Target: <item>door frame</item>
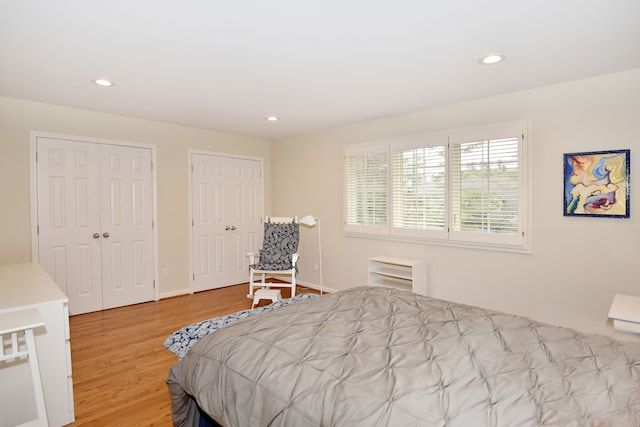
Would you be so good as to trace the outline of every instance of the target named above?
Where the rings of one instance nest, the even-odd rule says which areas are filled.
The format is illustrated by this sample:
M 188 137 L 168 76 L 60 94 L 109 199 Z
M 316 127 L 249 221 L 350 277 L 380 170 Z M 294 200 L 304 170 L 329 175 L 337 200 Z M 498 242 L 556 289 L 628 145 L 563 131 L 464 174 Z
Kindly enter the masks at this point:
M 229 153 L 215 152 L 204 150 L 192 149 L 188 149 L 187 155 L 188 157 L 188 167 L 187 171 L 188 177 L 188 227 L 189 245 L 188 247 L 189 271 L 187 279 L 189 284 L 189 294 L 195 294 L 193 280 L 194 275 L 193 232 L 193 176 L 193 154 L 206 155 L 214 157 L 221 157 L 244 160 L 259 161 L 261 173 L 260 180 L 260 184 L 261 190 L 258 205 L 261 212 L 260 216 L 262 220 L 264 216 L 264 159 L 260 157 L 245 156 Z M 248 271 L 247 278 L 248 280 Z
M 40 137 L 106 145 L 114 145 L 150 149 L 152 165 L 151 171 L 152 189 L 152 196 L 153 246 L 153 257 L 154 267 L 153 271 L 154 279 L 154 301 L 160 300 L 160 290 L 158 258 L 158 236 L 157 205 L 157 175 L 156 168 L 157 160 L 156 145 L 98 138 L 87 137 L 36 131 L 30 131 L 30 155 L 29 159 L 30 169 L 30 194 L 31 246 L 31 254 L 32 262 L 39 263 L 38 239 L 38 223 L 37 218 L 38 208 L 37 185 L 37 171 L 36 154 L 37 138 Z

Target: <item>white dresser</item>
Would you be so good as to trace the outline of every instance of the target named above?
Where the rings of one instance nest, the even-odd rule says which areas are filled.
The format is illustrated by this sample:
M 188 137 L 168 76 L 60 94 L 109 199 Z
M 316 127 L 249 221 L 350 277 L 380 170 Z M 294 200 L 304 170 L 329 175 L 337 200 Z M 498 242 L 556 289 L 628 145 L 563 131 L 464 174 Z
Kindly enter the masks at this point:
M 37 350 L 49 425 L 55 427 L 72 423 L 75 419 L 74 409 L 68 307 L 68 298 L 40 266 L 33 263 L 0 266 L 0 313 L 12 312 L 26 309 L 36 309 L 45 323 L 44 327 L 34 329 L 35 341 Z M 18 426 L 36 417 L 36 409 L 33 389 L 30 379 L 30 372 L 27 360 L 22 360 L 6 365 L 0 365 L 0 427 Z

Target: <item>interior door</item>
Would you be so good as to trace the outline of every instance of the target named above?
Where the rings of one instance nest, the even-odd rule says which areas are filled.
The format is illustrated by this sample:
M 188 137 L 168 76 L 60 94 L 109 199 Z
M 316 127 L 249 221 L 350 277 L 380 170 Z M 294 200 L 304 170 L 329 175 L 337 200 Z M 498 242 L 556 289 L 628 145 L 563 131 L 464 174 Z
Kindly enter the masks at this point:
M 193 291 L 199 291 L 248 282 L 248 263 L 247 252 L 256 251 L 257 241 L 261 238 L 262 222 L 262 163 L 258 160 L 197 153 L 191 155 L 192 171 L 192 214 Z
M 154 299 L 153 262 L 153 232 L 151 162 L 151 149 L 123 146 L 101 145 L 101 222 L 103 309 L 106 309 L 149 301 Z
M 102 306 L 100 196 L 99 175 L 100 177 L 99 146 L 95 144 L 38 137 L 37 145 L 38 258 L 39 262 L 68 297 L 70 313 L 76 314 L 99 310 Z
M 151 150 L 147 148 L 123 146 L 62 139 L 38 137 L 36 143 L 37 161 L 38 261 L 68 296 L 70 314 L 77 314 L 154 300 L 153 258 L 153 212 L 151 168 Z

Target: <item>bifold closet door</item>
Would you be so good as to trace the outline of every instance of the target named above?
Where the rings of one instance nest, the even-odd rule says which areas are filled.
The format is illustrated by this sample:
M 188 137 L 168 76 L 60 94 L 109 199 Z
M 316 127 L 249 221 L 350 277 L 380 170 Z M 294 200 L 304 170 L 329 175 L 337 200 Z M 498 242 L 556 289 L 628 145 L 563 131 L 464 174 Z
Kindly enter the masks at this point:
M 192 223 L 193 291 L 199 291 L 248 282 L 248 263 L 247 252 L 256 251 L 256 242 L 262 235 L 261 213 L 262 209 L 262 163 L 257 160 L 194 153 L 191 158 L 192 168 Z
M 153 300 L 153 255 L 151 155 L 149 149 L 42 137 L 38 137 L 36 144 L 37 155 L 38 251 L 39 262 L 68 296 L 70 314 L 77 314 Z
M 46 138 L 37 138 L 37 166 L 38 234 L 39 262 L 68 297 L 70 313 L 78 314 L 102 309 L 101 247 L 100 196 L 100 178 L 99 145 Z
M 148 149 L 124 146 L 102 145 L 101 150 L 101 193 L 101 230 L 103 309 L 111 308 L 149 301 L 154 299 L 153 266 L 153 234 L 151 162 L 151 151 Z

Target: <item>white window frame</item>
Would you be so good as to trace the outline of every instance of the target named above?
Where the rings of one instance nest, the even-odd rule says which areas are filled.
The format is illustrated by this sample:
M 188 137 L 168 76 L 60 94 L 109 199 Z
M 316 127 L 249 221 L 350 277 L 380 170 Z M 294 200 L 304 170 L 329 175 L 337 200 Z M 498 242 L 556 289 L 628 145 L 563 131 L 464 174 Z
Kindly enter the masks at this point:
M 527 119 L 478 127 L 406 137 L 363 144 L 348 145 L 344 147 L 344 233 L 348 236 L 418 242 L 430 244 L 523 253 L 532 253 L 532 207 L 531 174 L 532 150 L 531 137 L 532 129 L 531 120 Z M 453 222 L 452 179 L 453 145 L 459 143 L 498 139 L 517 136 L 519 138 L 518 151 L 518 232 L 512 234 L 454 231 L 452 226 Z M 445 191 L 446 209 L 445 230 L 423 230 L 394 227 L 393 208 L 393 159 L 394 151 L 437 146 L 446 145 L 446 178 Z M 347 213 L 348 196 L 347 157 L 355 153 L 362 154 L 383 151 L 387 150 L 387 221 L 386 226 L 371 227 L 349 224 Z

